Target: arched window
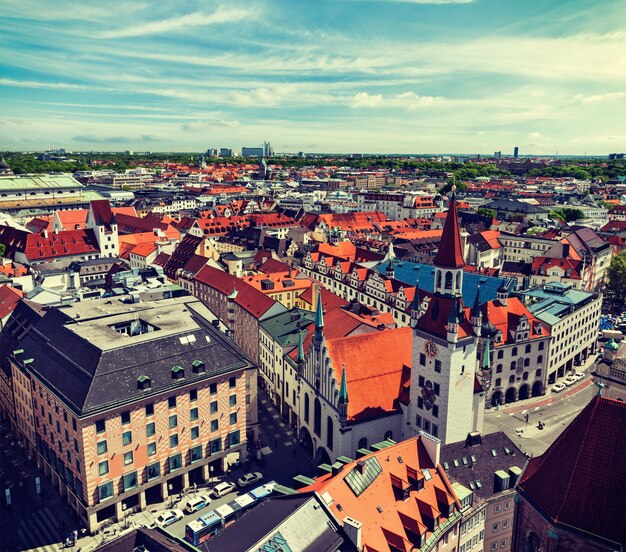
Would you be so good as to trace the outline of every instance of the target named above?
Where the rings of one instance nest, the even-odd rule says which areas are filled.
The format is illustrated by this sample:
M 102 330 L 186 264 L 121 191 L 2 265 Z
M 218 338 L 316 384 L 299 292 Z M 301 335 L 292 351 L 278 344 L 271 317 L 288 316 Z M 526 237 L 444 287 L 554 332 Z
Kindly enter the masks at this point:
M 316 397 L 314 404 L 314 432 L 319 436 L 321 436 L 321 405 L 320 401 Z
M 452 289 L 452 285 L 453 279 L 452 273 L 449 271 L 447 271 L 445 277 L 445 289 Z
M 309 414 L 310 402 L 308 393 L 305 393 L 304 400 L 304 417 L 305 423 L 309 423 Z
M 544 350 L 544 342 L 540 342 L 538 348 L 538 350 Z
M 501 386 L 501 379 L 499 378 L 498 377 L 495 381 L 495 386 L 497 387 Z
M 360 439 L 358 443 L 358 449 L 367 449 L 368 443 L 367 438 L 364 437 Z
M 437 270 L 437 287 L 440 288 L 442 284 L 442 276 L 441 271 Z
M 457 272 L 456 279 L 456 288 L 459 289 L 460 289 L 461 285 L 461 272 Z
M 543 361 L 543 355 L 539 355 L 537 358 L 537 363 L 542 363 Z
M 332 451 L 333 449 L 333 422 L 331 418 L 327 416 L 327 433 L 326 442 L 328 449 Z
M 516 365 L 516 361 L 512 361 L 510 365 L 510 369 L 513 370 L 515 369 Z

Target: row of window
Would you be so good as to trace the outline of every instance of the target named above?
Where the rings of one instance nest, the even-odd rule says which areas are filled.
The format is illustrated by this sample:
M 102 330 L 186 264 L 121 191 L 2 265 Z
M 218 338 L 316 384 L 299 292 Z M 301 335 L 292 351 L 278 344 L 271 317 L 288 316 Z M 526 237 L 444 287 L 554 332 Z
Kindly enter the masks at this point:
M 438 425 L 432 423 L 428 420 L 417 414 L 416 419 L 416 427 L 423 429 L 427 433 L 434 437 L 438 437 Z
M 106 431 L 106 419 L 95 421 L 96 434 L 100 434 Z M 128 425 L 131 421 L 131 411 L 124 411 L 120 416 L 122 425 Z M 150 416 L 154 415 L 154 404 L 150 403 L 145 406 L 145 415 Z M 177 415 L 170 415 L 169 420 L 170 428 L 176 427 L 177 423 Z M 237 396 L 234 394 L 229 396 L 229 404 L 232 408 L 237 405 Z M 176 407 L 176 396 L 168 398 L 168 408 L 172 409 Z M 213 400 L 210 404 L 210 412 L 215 414 L 218 410 L 218 402 Z M 190 418 L 192 421 L 198 418 L 198 408 L 192 408 L 190 411 Z M 194 403 L 197 399 L 197 390 L 190 391 L 190 401 Z M 217 394 L 217 384 L 211 384 L 211 395 Z M 236 386 L 236 378 L 232 377 L 229 382 L 230 389 Z M 212 390 L 215 385 L 215 391 Z M 230 386 L 231 381 L 234 383 Z
M 118 492 L 125 492 L 137 487 L 140 484 L 137 470 L 124 475 L 119 481 L 119 487 Z M 142 485 L 161 477 L 161 462 L 156 462 L 146 466 Z M 165 465 L 168 469 L 168 474 L 184 467 L 183 453 L 176 453 L 168 458 Z M 108 499 L 114 496 L 114 481 L 108 481 L 98 486 L 98 497 L 100 502 Z M 202 459 L 203 455 L 202 445 L 198 445 L 189 449 L 189 453 L 188 466 Z M 215 439 L 210 442 L 207 448 L 207 457 L 222 451 L 222 439 Z M 226 449 L 235 446 L 240 443 L 240 432 L 236 431 L 229 434 L 224 443 Z M 108 473 L 108 461 L 103 461 L 98 464 L 99 475 L 103 476 Z M 127 463 L 125 454 L 125 465 Z M 128 464 L 132 463 L 132 456 L 131 460 Z

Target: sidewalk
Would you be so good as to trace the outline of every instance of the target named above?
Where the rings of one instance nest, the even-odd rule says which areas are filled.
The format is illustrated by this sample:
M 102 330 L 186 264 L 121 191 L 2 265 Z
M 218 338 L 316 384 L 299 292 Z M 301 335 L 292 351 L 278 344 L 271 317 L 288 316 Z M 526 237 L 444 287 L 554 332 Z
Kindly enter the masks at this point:
M 593 385 L 592 377 L 588 377 L 580 383 L 569 388 L 557 394 L 548 391 L 550 396 L 546 395 L 541 397 L 537 397 L 523 401 L 518 401 L 509 405 L 504 405 L 499 407 L 499 410 L 511 415 L 524 412 L 528 410 L 550 405 L 565 398 L 570 397 L 588 388 Z

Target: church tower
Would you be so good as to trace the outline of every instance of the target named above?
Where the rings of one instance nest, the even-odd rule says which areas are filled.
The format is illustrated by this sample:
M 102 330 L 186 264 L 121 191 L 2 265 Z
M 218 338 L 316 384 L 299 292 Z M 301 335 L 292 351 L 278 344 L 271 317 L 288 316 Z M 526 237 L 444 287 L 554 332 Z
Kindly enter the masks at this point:
M 426 310 L 421 316 L 412 318 L 413 338 L 413 354 L 410 391 L 410 402 L 407 422 L 412 434 L 424 431 L 440 439 L 446 444 L 465 440 L 469 432 L 480 431 L 482 416 L 476 414 L 479 409 L 484 408 L 484 396 L 479 386 L 475 386 L 477 361 L 477 337 L 474 327 L 480 328 L 478 317 L 479 297 L 474 308 L 472 321 L 463 301 L 463 270 L 465 265 L 458 221 L 457 204 L 453 190 L 438 252 L 433 262 L 435 271 L 433 294 Z

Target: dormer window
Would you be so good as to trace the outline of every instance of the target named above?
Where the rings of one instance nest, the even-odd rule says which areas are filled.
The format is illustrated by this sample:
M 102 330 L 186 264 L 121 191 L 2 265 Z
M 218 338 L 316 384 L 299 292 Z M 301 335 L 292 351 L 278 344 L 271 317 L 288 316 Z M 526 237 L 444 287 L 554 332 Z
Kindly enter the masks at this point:
M 184 370 L 181 366 L 177 365 L 176 365 L 172 367 L 172 372 L 171 370 L 172 375 L 172 379 L 178 380 L 184 378 Z
M 137 388 L 140 390 L 146 390 L 151 388 L 151 378 L 145 375 L 141 375 L 137 380 Z
M 204 373 L 205 371 L 205 364 L 203 361 L 199 360 L 194 360 L 192 364 L 192 369 L 194 373 Z

